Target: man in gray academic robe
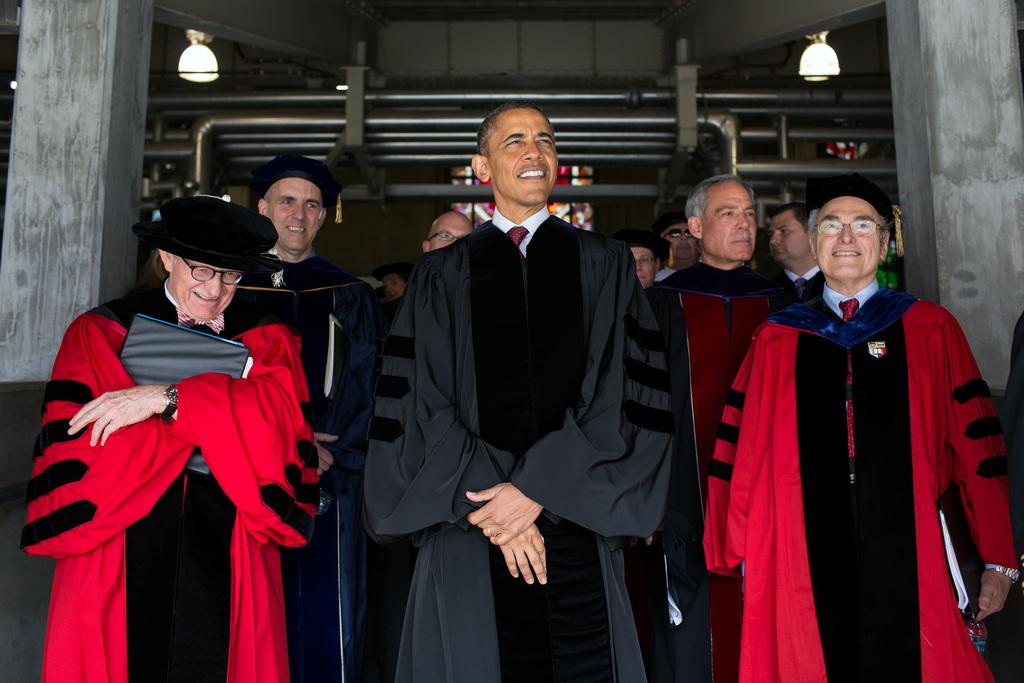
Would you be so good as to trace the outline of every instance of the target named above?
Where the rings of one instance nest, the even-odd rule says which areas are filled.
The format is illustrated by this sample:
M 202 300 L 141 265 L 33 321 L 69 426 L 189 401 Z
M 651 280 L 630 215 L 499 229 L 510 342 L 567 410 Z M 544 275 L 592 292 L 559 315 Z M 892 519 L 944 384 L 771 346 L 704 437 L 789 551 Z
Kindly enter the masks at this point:
M 621 547 L 658 529 L 666 507 L 672 422 L 662 339 L 636 275 L 627 245 L 578 230 L 547 213 L 547 201 L 558 169 L 554 135 L 547 117 L 532 104 L 510 103 L 493 111 L 480 126 L 473 170 L 494 189 L 496 208 L 493 220 L 447 248 L 427 253 L 412 273 L 402 306 L 384 346 L 365 480 L 366 521 L 377 538 L 412 536 L 420 548 L 406 615 L 398 665 L 398 682 L 477 681 L 583 683 L 644 681 L 644 669 L 624 583 Z

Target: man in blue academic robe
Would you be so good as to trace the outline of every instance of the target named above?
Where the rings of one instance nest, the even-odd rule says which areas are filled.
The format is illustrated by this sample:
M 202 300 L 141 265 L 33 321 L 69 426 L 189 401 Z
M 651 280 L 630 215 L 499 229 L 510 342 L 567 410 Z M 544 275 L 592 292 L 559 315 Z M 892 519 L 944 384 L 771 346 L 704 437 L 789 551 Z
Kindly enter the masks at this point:
M 309 387 L 310 402 L 304 407 L 315 431 L 321 476 L 320 503 L 314 538 L 303 550 L 282 553 L 292 681 L 359 680 L 366 618 L 365 536 L 360 520 L 362 482 L 368 424 L 372 411 L 373 376 L 377 342 L 383 335 L 382 316 L 371 286 L 313 253 L 313 242 L 329 210 L 338 206 L 340 187 L 323 163 L 303 157 L 280 156 L 254 171 L 251 186 L 260 197 L 258 211 L 271 219 L 278 233 L 277 252 L 284 263 L 281 273 L 246 277 L 237 295 L 265 306 L 298 329 L 302 339 L 301 356 Z

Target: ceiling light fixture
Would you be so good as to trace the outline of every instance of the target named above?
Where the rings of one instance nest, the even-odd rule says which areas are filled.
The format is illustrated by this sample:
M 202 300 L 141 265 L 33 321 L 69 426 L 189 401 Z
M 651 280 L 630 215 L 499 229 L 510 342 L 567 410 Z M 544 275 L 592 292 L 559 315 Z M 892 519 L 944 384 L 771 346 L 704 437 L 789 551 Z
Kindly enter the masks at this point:
M 190 29 L 185 31 L 190 44 L 181 54 L 178 65 L 178 74 L 182 79 L 199 83 L 208 83 L 216 80 L 219 76 L 216 56 L 208 46 L 215 36 L 199 31 Z
M 837 53 L 826 41 L 828 31 L 823 31 L 806 36 L 810 42 L 802 54 L 799 67 L 799 75 L 808 81 L 823 81 L 840 74 L 840 68 Z
M 344 84 L 339 84 L 335 86 L 337 91 L 347 91 L 348 89 L 348 85 Z

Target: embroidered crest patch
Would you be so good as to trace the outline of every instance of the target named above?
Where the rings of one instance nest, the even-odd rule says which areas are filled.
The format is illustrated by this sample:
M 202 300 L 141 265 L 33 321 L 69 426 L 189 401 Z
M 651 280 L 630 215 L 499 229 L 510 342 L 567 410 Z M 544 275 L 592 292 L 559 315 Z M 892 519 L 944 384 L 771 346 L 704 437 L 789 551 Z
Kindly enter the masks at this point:
M 868 342 L 867 346 L 869 354 L 876 359 L 881 359 L 886 355 L 887 351 L 886 345 L 884 341 L 879 341 L 875 342 Z

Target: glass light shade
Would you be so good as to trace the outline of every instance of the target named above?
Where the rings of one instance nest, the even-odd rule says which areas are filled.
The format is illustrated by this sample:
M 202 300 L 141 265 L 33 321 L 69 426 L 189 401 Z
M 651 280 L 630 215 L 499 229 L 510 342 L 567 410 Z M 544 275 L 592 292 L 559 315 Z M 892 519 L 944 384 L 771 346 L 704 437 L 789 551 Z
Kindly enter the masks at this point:
M 826 43 L 824 34 L 816 34 L 801 56 L 799 71 L 800 76 L 809 81 L 823 81 L 830 77 L 840 75 L 840 69 L 838 57 L 834 49 Z
M 182 78 L 191 82 L 206 83 L 214 81 L 219 77 L 217 60 L 215 54 L 207 45 L 194 43 L 185 49 L 181 55 L 178 65 L 178 75 Z

